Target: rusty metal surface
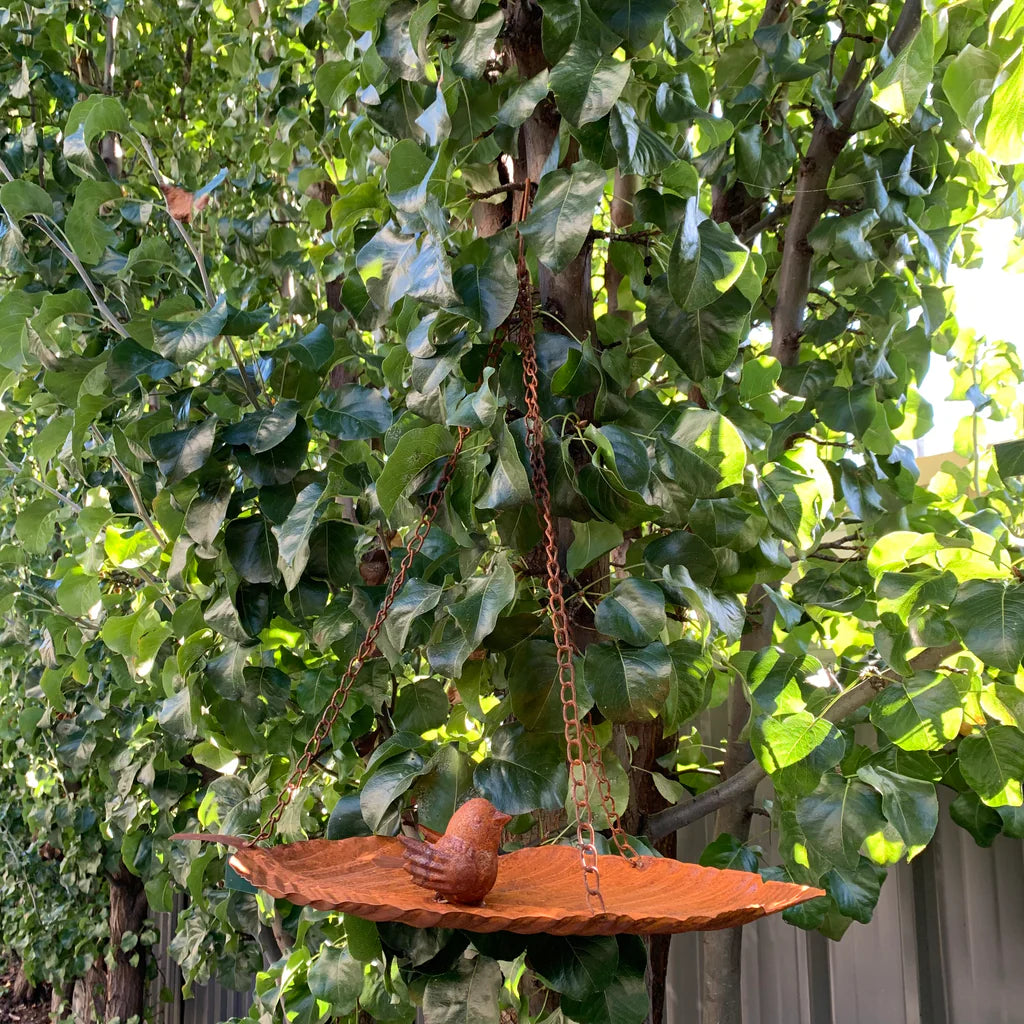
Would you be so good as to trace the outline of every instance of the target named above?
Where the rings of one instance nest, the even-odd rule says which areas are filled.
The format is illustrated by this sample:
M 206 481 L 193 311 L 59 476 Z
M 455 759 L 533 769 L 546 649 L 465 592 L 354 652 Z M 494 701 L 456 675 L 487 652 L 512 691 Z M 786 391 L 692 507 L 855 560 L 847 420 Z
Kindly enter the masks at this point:
M 661 934 L 739 926 L 822 894 L 816 888 L 764 881 L 752 873 L 703 867 L 666 859 L 644 857 L 639 868 L 617 855 L 598 856 L 605 910 L 591 912 L 581 877 L 578 851 L 568 846 L 531 847 L 500 857 L 497 882 L 482 906 L 462 906 L 440 902 L 414 883 L 401 866 L 402 845 L 399 839 L 376 836 L 335 840 L 312 840 L 269 848 L 250 847 L 230 836 L 201 837 L 235 847 L 231 865 L 257 887 L 274 896 L 321 910 L 341 910 L 373 921 L 397 921 L 418 927 L 436 926 L 486 932 L 504 930 L 526 934 L 544 932 L 558 935 Z

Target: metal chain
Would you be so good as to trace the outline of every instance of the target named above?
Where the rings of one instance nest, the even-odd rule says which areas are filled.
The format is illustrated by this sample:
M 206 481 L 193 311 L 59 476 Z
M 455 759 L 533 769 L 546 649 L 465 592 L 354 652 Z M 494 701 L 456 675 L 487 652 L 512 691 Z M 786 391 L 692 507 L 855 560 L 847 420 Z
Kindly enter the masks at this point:
M 592 725 L 589 720 L 584 723 L 584 732 L 588 753 L 597 778 L 599 795 L 612 833 L 612 837 L 619 854 L 629 860 L 630 864 L 637 867 L 642 866 L 642 859 L 630 842 L 621 824 L 605 767 L 601 748 L 596 739 Z
M 535 345 L 531 279 L 525 258 L 524 239 L 519 237 L 517 338 L 522 355 L 527 428 L 526 437 L 533 473 L 534 490 L 541 522 L 549 593 L 548 608 L 552 624 L 556 649 L 557 675 L 560 690 L 571 796 L 575 811 L 577 839 L 588 905 L 603 912 L 605 907 L 601 892 L 592 811 L 590 807 L 587 780 L 588 771 L 584 750 L 584 733 L 578 709 L 572 644 L 564 598 L 556 535 L 551 507 L 551 497 L 544 456 L 543 439 L 544 422 L 540 410 L 538 394 L 538 371 Z M 527 180 L 519 220 L 524 218 L 529 205 L 530 184 Z
M 415 557 L 422 548 L 445 491 L 453 476 L 457 461 L 470 430 L 466 427 L 459 427 L 455 446 L 446 463 L 439 482 L 432 493 L 415 529 L 407 541 L 405 554 L 389 585 L 379 610 L 356 654 L 350 661 L 332 697 L 304 749 L 303 753 L 281 791 L 277 801 L 261 831 L 248 845 L 254 845 L 272 836 L 284 812 L 310 769 L 323 741 L 328 737 L 347 700 L 353 684 L 365 662 L 376 651 L 376 640 Z

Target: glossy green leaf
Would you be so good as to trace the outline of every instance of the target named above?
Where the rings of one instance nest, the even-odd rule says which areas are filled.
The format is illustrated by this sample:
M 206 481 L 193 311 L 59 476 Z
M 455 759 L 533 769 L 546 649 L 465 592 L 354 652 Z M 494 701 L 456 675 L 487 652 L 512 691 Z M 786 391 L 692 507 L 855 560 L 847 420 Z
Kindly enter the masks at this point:
M 472 959 L 460 958 L 452 972 L 429 978 L 424 989 L 423 1010 L 425 1018 L 438 1024 L 493 1024 L 499 1017 L 499 993 L 502 983 L 502 974 L 497 962 L 481 955 Z
M 1022 806 L 1022 781 L 1024 777 L 1024 735 L 1016 727 L 1005 725 L 993 725 L 962 739 L 959 749 L 959 762 L 964 778 L 987 806 Z
M 963 719 L 962 698 L 950 677 L 931 673 L 919 673 L 910 679 L 894 683 L 887 687 L 871 705 L 871 722 L 901 748 L 907 750 L 921 750 L 938 749 L 958 734 Z
M 625 647 L 617 643 L 599 643 L 588 646 L 585 656 L 585 677 L 598 707 L 604 715 L 614 721 L 643 721 L 655 716 L 660 710 L 669 694 L 673 670 L 672 661 L 665 646 L 659 642 L 638 648 Z
M 443 426 L 435 425 L 412 429 L 403 434 L 395 448 L 388 458 L 376 484 L 377 500 L 386 516 L 390 514 L 396 502 L 412 485 L 418 475 L 433 464 L 448 456 L 454 445 L 450 433 Z
M 550 84 L 561 112 L 573 125 L 581 126 L 599 120 L 609 112 L 621 93 L 630 74 L 630 64 L 604 54 L 598 46 L 583 38 L 577 38 L 566 53 L 551 70 Z
M 216 416 L 212 416 L 188 429 L 153 436 L 150 443 L 151 449 L 161 471 L 167 479 L 168 485 L 173 485 L 204 466 L 212 452 L 217 424 Z
M 391 407 L 379 391 L 353 384 L 348 384 L 326 391 L 322 397 L 323 405 L 313 416 L 314 426 L 341 440 L 355 440 L 368 439 L 381 436 L 390 428 L 393 418 Z
M 474 783 L 477 789 L 497 807 L 508 814 L 521 814 L 536 809 L 556 810 L 562 807 L 567 789 L 564 739 L 555 735 L 525 732 L 521 724 L 500 727 L 493 735 L 489 755 L 477 767 L 474 773 Z
M 594 163 L 580 160 L 570 168 L 552 171 L 543 178 L 531 211 L 520 230 L 539 259 L 553 272 L 559 273 L 578 255 L 591 227 L 596 207 L 602 196 L 606 180 L 606 172 Z
M 652 642 L 658 638 L 666 624 L 664 595 L 657 585 L 641 578 L 631 577 L 619 583 L 599 604 L 595 616 L 594 624 L 596 629 L 607 636 L 640 647 Z
M 187 320 L 174 321 L 158 319 L 153 320 L 155 346 L 160 354 L 181 366 L 198 357 L 210 346 L 220 333 L 227 319 L 227 306 L 225 297 L 221 296 L 211 310 L 201 312 Z
M 729 290 L 743 271 L 749 257 L 749 252 L 728 229 L 701 215 L 695 198 L 687 202 L 687 212 L 671 250 L 668 273 L 669 292 L 681 309 L 692 313 L 707 306 Z

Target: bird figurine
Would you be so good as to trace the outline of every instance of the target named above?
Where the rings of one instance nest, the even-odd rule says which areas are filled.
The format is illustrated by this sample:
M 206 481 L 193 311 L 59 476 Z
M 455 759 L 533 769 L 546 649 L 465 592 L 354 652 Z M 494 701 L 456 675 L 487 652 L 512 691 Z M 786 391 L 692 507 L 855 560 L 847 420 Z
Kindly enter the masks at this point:
M 406 836 L 399 837 L 404 848 L 403 865 L 415 884 L 435 891 L 435 898 L 453 903 L 479 905 L 495 884 L 498 867 L 498 851 L 503 827 L 511 820 L 510 816 L 499 811 L 486 799 L 474 798 L 462 805 L 451 818 L 443 837 L 424 828 L 430 843 Z

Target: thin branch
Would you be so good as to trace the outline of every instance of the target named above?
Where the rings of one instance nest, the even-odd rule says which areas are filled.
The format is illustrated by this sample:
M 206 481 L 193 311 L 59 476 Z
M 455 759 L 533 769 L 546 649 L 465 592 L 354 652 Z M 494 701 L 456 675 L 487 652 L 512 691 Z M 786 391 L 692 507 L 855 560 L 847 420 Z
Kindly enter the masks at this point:
M 661 231 L 657 229 L 646 229 L 630 232 L 602 231 L 591 229 L 589 235 L 589 240 L 605 239 L 609 241 L 636 244 L 648 244 L 652 239 L 661 235 Z
M 792 208 L 792 204 L 785 204 L 779 203 L 771 211 L 739 236 L 740 241 L 749 245 L 758 235 L 772 227 L 787 216 Z
M 519 182 L 513 182 L 482 191 L 471 191 L 467 192 L 466 198 L 475 202 L 485 200 L 493 197 L 511 192 L 522 191 L 525 187 L 525 183 Z
M 43 217 L 37 214 L 30 214 L 28 219 L 42 231 L 75 269 L 89 292 L 97 308 L 110 327 L 123 338 L 129 338 L 127 330 L 121 325 L 100 295 L 94 283 L 82 264 L 74 253 L 48 225 Z M 0 157 L 0 173 L 9 181 L 14 181 L 15 177 Z
M 115 454 L 111 453 L 109 457 L 113 466 L 125 483 L 131 495 L 137 511 L 145 526 L 157 541 L 162 551 L 166 549 L 167 541 L 161 534 L 146 510 L 142 497 L 134 480 L 126 466 Z M 90 430 L 97 444 L 103 445 L 107 443 L 96 426 L 92 423 Z
M 66 495 L 51 486 L 43 480 L 35 477 L 27 477 L 28 481 L 51 495 L 69 507 L 77 513 L 81 513 L 83 509 L 81 505 Z M 0 457 L 8 469 L 16 475 L 20 473 L 20 468 L 4 453 L 0 452 Z
M 768 775 L 755 759 L 749 762 L 737 773 L 686 804 L 678 804 L 652 816 L 648 823 L 648 835 L 655 840 L 706 817 L 753 788 Z M 870 702 L 885 688 L 902 677 L 892 669 L 881 674 L 868 676 L 837 697 L 824 715 L 824 719 L 836 725 Z M 915 672 L 934 670 L 946 659 L 961 649 L 960 644 L 950 644 L 942 647 L 931 648 L 911 659 L 910 664 Z
M 837 88 L 834 107 L 836 124 L 821 112 L 817 116 L 808 149 L 800 163 L 794 199 L 776 282 L 777 300 L 772 319 L 773 333 L 771 352 L 785 367 L 798 362 L 814 252 L 807 239 L 821 218 L 828 204 L 827 188 L 836 160 L 854 133 L 853 122 L 858 105 L 871 78 L 882 70 L 882 61 L 877 61 L 871 74 L 864 76 L 862 60 L 852 58 Z M 896 25 L 888 39 L 885 48 L 894 59 L 916 34 L 921 22 L 921 0 L 905 0 Z

